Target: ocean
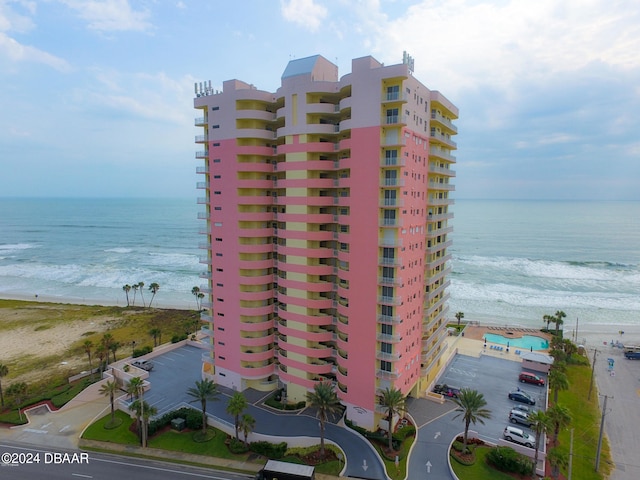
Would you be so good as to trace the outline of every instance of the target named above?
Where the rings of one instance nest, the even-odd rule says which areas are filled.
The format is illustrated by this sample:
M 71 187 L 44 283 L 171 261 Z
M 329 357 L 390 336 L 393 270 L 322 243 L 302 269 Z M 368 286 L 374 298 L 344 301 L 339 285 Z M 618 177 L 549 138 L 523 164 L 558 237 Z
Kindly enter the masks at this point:
M 538 328 L 543 325 L 542 316 L 562 309 L 565 313 L 565 334 L 584 344 L 583 335 L 609 340 L 620 339 L 620 331 L 625 331 L 623 341 L 640 343 L 640 202 L 457 200 L 454 208 L 450 313 L 463 312 L 465 320 Z M 0 297 L 81 303 L 127 305 L 123 285 L 144 282 L 143 295 L 146 304 L 151 297 L 148 287 L 153 281 L 161 285 L 153 304 L 158 307 L 195 308 L 196 303 L 190 289 L 205 283 L 198 275 L 207 268 L 198 259 L 206 252 L 197 247 L 205 238 L 197 233 L 203 225 L 196 214 L 204 208 L 191 199 L 0 199 Z M 142 305 L 143 299 L 138 291 L 135 304 Z

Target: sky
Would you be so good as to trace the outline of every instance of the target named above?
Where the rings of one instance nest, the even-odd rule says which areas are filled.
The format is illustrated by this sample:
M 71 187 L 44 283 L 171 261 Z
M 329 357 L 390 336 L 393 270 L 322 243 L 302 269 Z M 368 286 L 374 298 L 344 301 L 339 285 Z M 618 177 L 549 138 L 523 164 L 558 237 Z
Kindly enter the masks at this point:
M 0 197 L 198 197 L 195 151 L 194 135 L 203 133 L 193 125 L 200 112 L 193 109 L 194 82 L 211 81 L 213 89 L 221 89 L 223 81 L 236 78 L 255 85 L 258 89 L 275 92 L 289 60 L 319 54 L 338 65 L 340 77 L 351 72 L 351 59 L 370 55 L 387 65 L 401 63 L 404 50 L 415 59 L 415 76 L 430 89 L 439 91 L 459 108 L 455 199 L 486 199 L 640 200 L 640 2 L 633 0 L 183 0 L 0 0 Z

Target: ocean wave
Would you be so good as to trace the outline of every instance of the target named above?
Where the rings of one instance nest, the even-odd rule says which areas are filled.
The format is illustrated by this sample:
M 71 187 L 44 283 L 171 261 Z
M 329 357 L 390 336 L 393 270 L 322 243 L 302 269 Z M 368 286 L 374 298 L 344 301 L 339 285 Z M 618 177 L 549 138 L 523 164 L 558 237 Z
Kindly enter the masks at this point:
M 105 249 L 104 252 L 117 253 L 119 253 L 124 254 L 133 252 L 133 249 L 129 248 L 121 247 L 117 247 L 113 248 Z
M 560 280 L 573 281 L 607 281 L 612 280 L 619 281 L 622 276 L 626 276 L 625 281 L 640 282 L 640 271 L 637 266 L 606 262 L 573 262 L 565 261 L 533 260 L 525 258 L 473 256 L 459 256 L 454 258 L 452 263 L 455 271 L 463 273 L 468 269 L 485 269 L 487 275 L 494 275 L 498 272 L 505 274 L 509 273 L 531 278 Z
M 28 243 L 19 243 L 17 244 L 0 244 L 0 254 L 5 254 L 39 247 L 37 245 Z
M 611 291 L 587 291 L 583 292 L 557 289 L 544 289 L 501 283 L 480 284 L 463 282 L 459 279 L 452 279 L 450 290 L 452 303 L 464 302 L 487 303 L 503 303 L 518 307 L 545 307 L 551 309 L 565 309 L 580 308 L 618 310 L 627 310 L 640 312 L 640 298 L 633 292 L 626 293 Z

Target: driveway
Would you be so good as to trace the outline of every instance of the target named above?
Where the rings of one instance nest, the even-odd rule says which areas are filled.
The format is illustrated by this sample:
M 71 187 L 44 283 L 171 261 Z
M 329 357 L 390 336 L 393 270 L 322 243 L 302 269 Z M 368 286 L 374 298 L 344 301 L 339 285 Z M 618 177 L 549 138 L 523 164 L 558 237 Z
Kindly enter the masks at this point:
M 154 368 L 150 373 L 148 380 L 151 384 L 151 388 L 145 395 L 145 401 L 157 408 L 159 416 L 169 411 L 177 405 L 194 400 L 185 392 L 194 385 L 196 380 L 200 380 L 201 356 L 202 350 L 192 346 L 185 346 L 153 358 Z M 306 410 L 301 413 L 275 413 L 270 409 L 261 406 L 258 400 L 267 394 L 248 390 L 244 395 L 252 402 L 247 410 L 256 420 L 255 433 L 281 437 L 284 442 L 288 436 L 302 436 L 319 437 L 319 422 L 312 414 L 307 414 Z M 341 447 L 346 456 L 345 476 L 375 480 L 386 479 L 386 474 L 381 460 L 369 443 L 358 434 L 346 428 L 333 424 L 326 424 L 325 438 L 333 441 Z M 218 401 L 207 401 L 207 414 L 233 425 L 234 418 L 226 413 L 227 399 L 233 393 L 231 389 L 219 388 L 222 394 Z M 199 409 L 199 402 L 190 404 Z

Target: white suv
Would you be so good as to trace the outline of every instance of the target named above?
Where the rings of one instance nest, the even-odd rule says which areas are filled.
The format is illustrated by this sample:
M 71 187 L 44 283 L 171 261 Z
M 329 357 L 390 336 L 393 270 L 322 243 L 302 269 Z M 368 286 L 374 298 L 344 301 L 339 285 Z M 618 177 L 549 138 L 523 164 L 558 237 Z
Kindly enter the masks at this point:
M 536 440 L 534 436 L 525 432 L 521 429 L 515 427 L 507 426 L 503 433 L 504 438 L 509 441 L 523 445 L 530 448 L 534 447 Z

